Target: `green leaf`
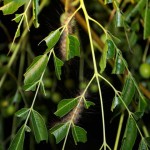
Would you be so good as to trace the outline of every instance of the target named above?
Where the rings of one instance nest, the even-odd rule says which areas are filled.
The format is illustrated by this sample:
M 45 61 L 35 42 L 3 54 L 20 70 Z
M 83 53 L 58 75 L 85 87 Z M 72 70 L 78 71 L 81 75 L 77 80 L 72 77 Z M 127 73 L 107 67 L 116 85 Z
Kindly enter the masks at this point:
M 87 132 L 82 128 L 78 126 L 74 126 L 76 125 L 72 126 L 72 133 L 74 140 L 74 141 L 77 146 L 77 142 L 80 142 L 85 143 L 87 140 L 87 135 L 86 137 Z
M 35 90 L 36 86 L 38 83 L 46 67 L 48 62 L 48 58 L 46 54 L 38 56 L 33 60 L 32 64 L 27 68 L 26 74 L 25 72 L 24 77 L 25 75 L 24 84 L 24 89 L 27 91 L 31 90 Z
M 107 41 L 106 41 L 108 46 L 107 55 L 107 59 L 110 59 L 114 57 L 115 55 L 115 47 L 113 41 L 108 39 Z
M 15 14 L 15 18 L 13 20 L 17 23 L 19 23 L 23 15 L 24 14 Z
M 121 102 L 118 96 L 115 95 L 114 99 L 113 99 L 111 107 L 111 108 L 112 113 L 114 109 L 121 104 Z
M 119 27 L 123 27 L 124 25 L 123 21 L 123 17 L 119 9 L 118 11 L 117 9 L 116 14 L 116 26 Z
M 150 8 L 148 2 L 148 0 L 147 1 L 145 0 L 147 2 L 145 11 L 144 24 L 144 39 L 146 39 L 150 37 Z
M 138 12 L 141 12 L 144 7 L 145 6 L 147 1 L 145 0 L 142 0 L 138 1 L 137 5 L 127 14 L 126 19 L 127 21 Z
M 84 105 L 87 110 L 90 106 L 94 106 L 96 104 L 90 101 L 84 101 Z
M 146 137 L 145 140 L 149 148 L 150 148 L 150 137 Z
M 60 75 L 61 77 L 61 68 L 63 65 L 64 64 L 63 61 L 62 61 L 54 55 L 54 60 L 55 72 L 58 79 L 60 80 L 61 79 Z
M 25 3 L 29 1 L 27 0 L 12 0 L 7 2 L 6 3 L 5 1 L 4 6 L 0 7 L 0 10 L 2 10 L 4 15 L 12 14 L 18 10 L 18 8 L 25 4 Z
M 60 33 L 59 29 L 56 30 L 51 32 L 47 37 L 43 39 L 40 43 L 43 41 L 45 41 L 48 48 L 45 52 L 46 53 L 47 53 L 55 46 L 58 41 L 60 37 Z
M 144 95 L 143 97 L 139 97 L 139 101 L 138 105 L 137 112 L 141 112 L 141 114 L 140 119 L 142 117 L 146 109 L 148 104 L 147 103 L 145 97 L 144 99 Z
M 68 123 L 63 124 L 65 123 L 61 124 L 59 124 L 50 129 L 50 133 L 54 135 L 56 140 L 56 142 L 57 144 L 64 139 L 67 133 L 69 127 L 69 123 L 67 122 Z
M 31 128 L 30 127 L 26 125 L 25 128 L 26 133 L 27 132 L 31 132 Z
M 41 141 L 46 140 L 47 142 L 48 138 L 48 135 L 45 123 L 44 124 L 44 119 L 43 118 L 37 111 L 33 110 L 31 112 L 31 119 L 30 117 L 32 125 L 34 134 L 35 136 L 36 142 L 39 143 Z
M 126 78 L 125 85 L 124 83 L 123 89 L 121 95 L 122 98 L 126 105 L 127 106 L 130 104 L 133 99 L 133 97 L 135 93 L 135 89 L 136 89 L 133 81 L 131 76 L 129 74 Z M 123 104 L 122 107 L 123 110 L 125 108 Z
M 149 149 L 145 140 L 145 138 L 142 138 L 140 143 L 139 146 L 138 150 L 149 150 Z
M 112 0 L 105 0 L 105 4 L 113 3 L 112 2 Z
M 104 71 L 106 67 L 107 57 L 107 53 L 108 47 L 107 43 L 106 43 L 103 50 L 102 56 L 101 56 L 99 65 L 100 67 L 100 73 L 104 73 L 102 72 Z
M 137 136 L 137 129 L 136 124 L 133 118 L 131 117 L 129 117 L 127 122 L 125 131 L 121 147 L 121 150 L 132 150 L 133 147 Z
M 19 117 L 23 118 L 21 117 L 25 118 L 27 115 L 30 109 L 28 108 L 23 108 L 19 110 L 14 114 L 18 117 Z
M 115 62 L 112 73 L 115 74 L 123 74 L 125 69 L 125 66 L 124 61 L 125 61 L 122 57 L 121 55 L 117 54 L 115 61 Z
M 73 35 L 68 35 L 67 38 L 67 54 L 66 59 L 68 60 L 76 56 L 80 56 L 80 45 L 79 41 L 77 37 Z
M 57 105 L 57 110 L 54 114 L 57 116 L 62 117 L 68 113 L 70 111 L 77 105 L 78 101 L 78 99 L 74 98 L 70 99 L 65 99 L 59 102 L 58 107 Z
M 39 26 L 38 20 L 39 6 L 39 0 L 34 0 L 33 3 L 33 17 L 35 29 L 36 28 L 40 27 Z
M 23 147 L 25 135 L 25 129 L 24 124 L 18 131 L 11 143 L 9 148 L 7 149 L 10 150 L 23 150 Z

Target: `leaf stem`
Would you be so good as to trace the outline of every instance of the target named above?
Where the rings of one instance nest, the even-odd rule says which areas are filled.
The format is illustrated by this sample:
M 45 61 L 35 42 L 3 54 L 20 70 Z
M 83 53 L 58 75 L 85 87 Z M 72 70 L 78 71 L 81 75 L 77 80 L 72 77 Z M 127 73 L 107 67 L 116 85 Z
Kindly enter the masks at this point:
M 120 117 L 119 125 L 118 126 L 116 138 L 114 148 L 114 150 L 117 150 L 118 148 L 119 141 L 122 127 L 123 122 L 124 118 L 124 113 L 122 113 Z

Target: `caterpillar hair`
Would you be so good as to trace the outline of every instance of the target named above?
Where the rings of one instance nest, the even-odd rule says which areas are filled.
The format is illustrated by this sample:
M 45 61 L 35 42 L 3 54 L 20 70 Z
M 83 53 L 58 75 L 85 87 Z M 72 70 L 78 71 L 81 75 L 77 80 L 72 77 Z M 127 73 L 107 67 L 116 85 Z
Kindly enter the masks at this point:
M 74 18 L 72 18 L 64 30 L 61 37 L 60 42 L 60 53 L 61 51 L 62 60 L 66 60 L 66 56 L 67 42 L 67 35 L 69 34 L 73 34 L 74 32 L 75 22 Z M 60 19 L 61 23 L 62 26 L 66 24 L 67 24 L 68 20 L 69 22 L 70 17 L 72 14 L 71 10 L 70 12 L 65 12 L 61 15 Z
M 84 100 L 83 99 L 79 99 L 77 106 L 67 115 L 62 119 L 62 123 L 64 123 L 73 120 L 71 121 L 75 124 L 77 124 L 79 120 L 81 117 L 81 113 L 83 112 L 84 108 Z

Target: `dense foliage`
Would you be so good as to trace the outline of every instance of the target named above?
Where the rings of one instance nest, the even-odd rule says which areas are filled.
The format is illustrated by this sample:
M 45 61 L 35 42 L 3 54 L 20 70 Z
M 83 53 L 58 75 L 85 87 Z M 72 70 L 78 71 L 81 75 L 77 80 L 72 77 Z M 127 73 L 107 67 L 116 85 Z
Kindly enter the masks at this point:
M 149 122 L 150 104 L 150 53 L 149 49 L 150 41 L 150 0 L 93 0 L 89 1 L 79 0 L 56 0 L 52 1 L 48 0 L 4 0 L 0 2 L 1 19 L 0 22 L 0 33 L 1 37 L 0 42 L 0 150 L 45 149 L 51 149 L 55 150 L 60 149 L 87 149 L 91 150 L 114 149 L 131 150 L 133 149 L 146 150 L 150 149 L 150 126 Z

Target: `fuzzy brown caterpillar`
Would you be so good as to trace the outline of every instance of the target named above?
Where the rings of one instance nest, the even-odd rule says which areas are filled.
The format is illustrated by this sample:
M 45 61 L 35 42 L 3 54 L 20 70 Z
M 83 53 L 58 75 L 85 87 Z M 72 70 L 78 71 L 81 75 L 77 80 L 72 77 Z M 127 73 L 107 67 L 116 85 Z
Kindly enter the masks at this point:
M 62 122 L 64 123 L 70 121 L 71 121 L 75 124 L 77 124 L 77 123 L 79 120 L 81 116 L 82 111 L 83 113 L 84 107 L 84 100 L 83 99 L 79 99 L 77 106 L 68 114 L 63 118 Z
M 62 14 L 60 19 L 61 23 L 62 26 L 66 25 L 67 23 L 67 25 L 62 34 L 60 42 L 60 50 L 62 57 L 63 60 L 66 60 L 66 57 L 67 53 L 66 55 L 67 43 L 67 35 L 69 34 L 73 34 L 74 32 L 75 21 L 73 17 L 71 20 L 70 19 L 70 18 L 72 14 L 72 12 L 66 12 Z M 70 21 L 69 23 L 68 24 L 69 19 Z

